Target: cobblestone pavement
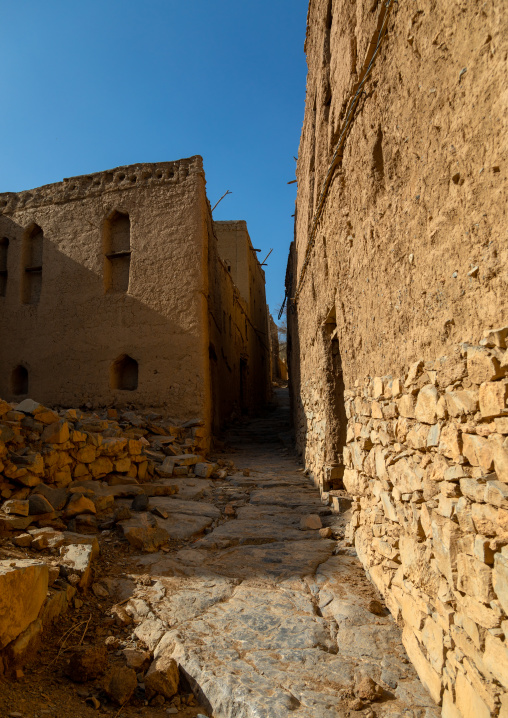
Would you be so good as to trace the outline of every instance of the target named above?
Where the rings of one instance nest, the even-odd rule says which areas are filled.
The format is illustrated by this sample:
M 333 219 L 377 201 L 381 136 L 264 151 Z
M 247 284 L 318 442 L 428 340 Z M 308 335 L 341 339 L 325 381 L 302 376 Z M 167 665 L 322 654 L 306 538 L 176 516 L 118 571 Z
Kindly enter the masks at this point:
M 137 585 L 129 604 L 137 624 L 135 634 L 154 650 L 155 656 L 173 656 L 211 717 L 218 718 L 335 718 L 346 716 L 437 718 L 440 713 L 417 678 L 402 646 L 400 631 L 380 602 L 352 549 L 345 548 L 340 540 L 346 517 L 332 514 L 330 508 L 321 503 L 318 491 L 305 475 L 290 447 L 287 391 L 277 390 L 277 407 L 231 433 L 227 443 L 232 449 L 226 458 L 233 461 L 237 470 L 220 483 L 189 478 L 178 497 L 163 497 L 156 499 L 162 510 L 201 518 L 192 541 L 176 552 L 134 555 L 131 566 L 152 578 L 152 586 Z M 323 538 L 318 529 L 301 529 L 301 520 L 317 514 L 323 526 L 332 528 L 332 537 Z

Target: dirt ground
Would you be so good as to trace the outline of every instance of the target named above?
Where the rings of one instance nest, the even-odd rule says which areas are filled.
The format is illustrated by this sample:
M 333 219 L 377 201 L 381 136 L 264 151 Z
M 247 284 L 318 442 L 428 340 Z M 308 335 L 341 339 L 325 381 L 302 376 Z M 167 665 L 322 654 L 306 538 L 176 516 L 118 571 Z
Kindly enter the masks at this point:
M 169 708 L 176 708 L 177 712 L 168 714 L 182 718 L 192 718 L 206 711 L 197 704 L 190 690 L 182 686 L 177 698 L 159 705 L 146 701 L 142 690 L 138 688 L 128 705 L 121 708 L 111 704 L 101 687 L 102 678 L 82 684 L 75 683 L 66 676 L 64 670 L 71 651 L 77 646 L 103 644 L 109 636 L 114 636 L 118 641 L 117 647 L 108 651 L 109 666 L 125 664 L 121 648 L 135 646 L 130 638 L 132 627 L 119 628 L 110 614 L 110 609 L 116 601 L 111 597 L 98 599 L 91 590 L 77 596 L 77 606 L 61 616 L 49 632 L 45 633 L 34 661 L 23 670 L 23 675 L 14 681 L 4 681 L 0 683 L 0 715 L 12 718 L 61 718 L 65 717 L 82 718 L 103 714 L 125 718 L 145 715 L 151 718 L 167 718 Z M 105 576 L 120 577 L 138 573 L 131 557 L 132 551 L 128 544 L 100 536 L 101 556 L 96 562 L 94 581 L 98 581 Z M 24 551 L 5 546 L 0 551 L 1 558 L 16 558 L 39 557 L 35 551 Z M 172 550 L 178 550 L 185 542 L 173 542 Z M 94 707 L 92 697 L 100 703 L 100 707 Z

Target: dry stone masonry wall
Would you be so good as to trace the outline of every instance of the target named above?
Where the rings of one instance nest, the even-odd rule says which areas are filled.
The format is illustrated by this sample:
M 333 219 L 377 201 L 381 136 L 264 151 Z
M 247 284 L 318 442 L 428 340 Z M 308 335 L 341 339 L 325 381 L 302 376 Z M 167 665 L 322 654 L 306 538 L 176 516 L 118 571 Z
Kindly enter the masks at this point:
M 16 547 L 42 553 L 40 561 L 33 558 L 0 561 L 0 673 L 16 674 L 34 654 L 42 633 L 66 609 L 78 590 L 86 592 L 92 581 L 92 562 L 99 554 L 98 532 L 116 529 L 136 549 L 153 553 L 173 539 L 167 520 L 168 514 L 161 509 L 150 514 L 133 515 L 125 508 L 115 510 L 115 499 L 128 497 L 140 503 L 134 511 L 141 511 L 151 497 L 171 496 L 179 491 L 178 481 L 193 476 L 207 478 L 225 471 L 204 459 L 209 443 L 203 419 L 193 419 L 181 425 L 154 412 L 119 411 L 112 409 L 97 413 L 75 409 L 54 411 L 28 398 L 17 405 L 0 400 L 0 539 L 10 539 Z
M 396 620 L 403 626 L 403 641 L 410 658 L 435 701 L 442 704 L 445 718 L 508 716 L 508 357 L 507 345 L 508 327 L 487 331 L 479 345 L 463 343 L 435 361 L 416 361 L 403 376 L 368 377 L 346 393 L 347 444 L 344 450 L 344 485 L 353 498 L 353 513 L 346 534 Z

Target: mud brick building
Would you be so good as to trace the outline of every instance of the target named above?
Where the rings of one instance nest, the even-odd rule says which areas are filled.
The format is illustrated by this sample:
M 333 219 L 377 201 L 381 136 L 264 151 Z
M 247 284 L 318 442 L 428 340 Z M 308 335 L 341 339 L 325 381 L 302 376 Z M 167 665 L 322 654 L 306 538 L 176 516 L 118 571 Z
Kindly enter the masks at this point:
M 309 471 L 324 492 L 344 486 L 353 499 L 353 517 L 347 532 L 370 576 L 385 597 L 393 616 L 404 626 L 404 644 L 425 685 L 447 718 L 508 715 L 508 605 L 507 578 L 508 524 L 507 353 L 508 296 L 506 80 L 505 69 L 508 33 L 506 3 L 368 2 L 364 0 L 310 0 L 305 48 L 308 64 L 306 107 L 297 166 L 298 189 L 294 237 L 287 269 L 288 350 L 297 443 Z
M 267 398 L 269 375 L 269 342 L 263 272 L 253 252 L 249 263 L 232 270 L 226 265 L 216 236 L 207 197 L 201 156 L 171 162 L 136 165 L 69 179 L 29 191 L 0 194 L 0 395 L 9 401 L 29 396 L 52 406 L 132 404 L 139 407 L 161 407 L 177 419 L 202 417 L 208 426 L 217 426 L 234 410 L 250 409 Z M 246 224 L 242 223 L 242 244 L 248 243 Z

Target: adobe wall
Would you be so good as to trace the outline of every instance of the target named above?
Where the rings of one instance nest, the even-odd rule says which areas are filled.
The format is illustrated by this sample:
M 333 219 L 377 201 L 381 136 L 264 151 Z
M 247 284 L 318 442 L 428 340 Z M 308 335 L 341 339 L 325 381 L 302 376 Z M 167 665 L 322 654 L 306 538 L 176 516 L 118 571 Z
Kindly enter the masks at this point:
M 213 424 L 217 429 L 223 420 L 261 406 L 267 402 L 270 396 L 270 355 L 264 273 L 252 250 L 245 222 L 213 222 L 208 210 L 209 292 L 208 296 L 209 324 L 209 347 Z M 227 256 L 228 248 L 233 260 Z M 243 286 L 243 295 L 238 285 Z M 239 245 L 237 253 L 233 251 Z
M 306 44 L 308 71 L 306 107 L 297 166 L 298 188 L 294 248 L 288 271 L 290 300 L 289 327 L 293 334 L 291 363 L 298 443 L 312 472 L 321 480 L 328 465 L 330 477 L 341 474 L 341 445 L 344 441 L 344 416 L 339 423 L 331 404 L 344 404 L 340 394 L 366 375 L 396 374 L 417 358 L 430 359 L 448 352 L 457 342 L 481 337 L 483 329 L 501 324 L 508 314 L 506 216 L 506 125 L 505 60 L 507 48 L 507 3 L 438 3 L 428 0 L 383 4 L 357 0 L 310 0 Z M 312 245 L 307 249 L 323 183 L 345 125 L 346 111 L 365 72 L 385 11 L 389 11 L 387 34 L 360 95 L 336 163 Z
M 213 226 L 219 254 L 230 271 L 233 281 L 237 287 L 241 296 L 244 300 L 250 316 L 255 327 L 261 332 L 266 333 L 266 341 L 268 341 L 268 332 L 266 311 L 265 274 L 260 264 L 256 251 L 253 247 L 248 231 L 246 222 L 242 220 L 233 220 L 229 221 L 214 221 Z
M 432 1 L 369 3 L 363 0 L 310 0 L 306 44 L 308 65 L 307 100 L 297 167 L 298 189 L 294 238 L 288 263 L 288 354 L 297 444 L 312 476 L 324 491 L 345 486 L 355 498 L 349 538 L 404 629 L 404 641 L 410 658 L 447 718 L 508 715 L 504 697 L 508 688 L 505 590 L 506 496 L 506 377 L 505 338 L 487 338 L 472 360 L 465 342 L 478 346 L 487 330 L 508 324 L 508 244 L 506 240 L 506 109 L 507 3 L 437 3 Z M 385 21 L 388 32 L 376 54 L 377 33 Z M 435 413 L 416 413 L 420 406 L 435 406 Z
M 88 401 L 94 405 L 125 404 L 166 408 L 170 415 L 183 419 L 196 416 L 209 421 L 208 322 L 206 303 L 207 283 L 207 229 L 203 219 L 204 190 L 205 182 L 200 156 L 174 162 L 137 165 L 70 179 L 25 192 L 0 195 L 0 237 L 8 237 L 8 270 L 5 296 L 0 296 L 0 395 L 9 400 L 24 398 L 14 395 L 10 374 L 18 364 L 28 370 L 28 394 L 33 398 L 50 405 L 80 405 Z M 115 211 L 130 215 L 130 273 L 127 291 L 110 292 L 105 285 L 105 220 Z M 124 353 L 138 362 L 138 385 L 136 390 L 111 389 L 110 374 L 112 363 Z M 39 303 L 23 303 L 27 262 L 42 260 L 42 282 Z M 42 257 L 31 260 L 26 253 L 29 233 L 35 222 L 43 230 Z
M 250 306 L 250 261 L 249 254 L 253 251 L 247 229 L 247 223 L 243 220 L 229 221 L 214 221 L 214 233 L 216 237 L 218 250 L 220 256 L 231 273 L 233 280 L 245 302 Z

